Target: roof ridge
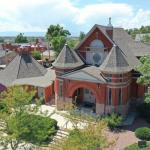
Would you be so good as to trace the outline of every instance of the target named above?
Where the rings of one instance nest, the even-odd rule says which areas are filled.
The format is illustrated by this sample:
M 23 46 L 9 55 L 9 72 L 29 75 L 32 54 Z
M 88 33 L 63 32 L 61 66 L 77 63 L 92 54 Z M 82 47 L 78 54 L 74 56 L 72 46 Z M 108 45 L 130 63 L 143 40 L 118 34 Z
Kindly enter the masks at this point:
M 104 61 L 100 67 L 99 67 L 101 71 L 108 72 L 116 73 L 127 72 L 131 70 L 132 68 L 129 63 L 127 57 L 120 48 L 119 46 L 115 45 L 114 45 Z
M 20 65 L 22 57 L 18 54 L 19 58 L 19 65 L 18 66 L 16 79 L 18 79 L 19 69 L 20 71 Z
M 74 68 L 82 66 L 84 64 L 80 57 L 78 55 L 74 50 L 70 49 L 70 48 L 66 43 L 61 51 L 53 64 L 53 66 L 57 68 L 57 67 L 60 68 L 68 68 L 66 69 L 70 68 Z
M 31 56 L 30 55 L 31 59 L 35 60 L 33 61 L 31 62 L 35 64 L 34 66 L 36 66 L 36 67 L 40 72 L 42 75 L 46 75 L 40 70 L 42 69 L 38 68 L 35 62 L 36 61 L 38 64 L 39 62 L 38 61 Z M 39 65 L 40 65 L 40 64 L 39 63 Z M 45 68 L 44 67 L 44 69 L 45 69 Z

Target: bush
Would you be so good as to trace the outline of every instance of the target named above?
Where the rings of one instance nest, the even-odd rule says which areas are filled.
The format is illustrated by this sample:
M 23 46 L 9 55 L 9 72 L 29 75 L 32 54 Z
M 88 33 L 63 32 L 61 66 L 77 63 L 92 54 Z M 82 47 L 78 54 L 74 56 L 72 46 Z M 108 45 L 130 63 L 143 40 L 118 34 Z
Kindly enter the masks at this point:
M 150 150 L 150 143 L 147 143 L 146 147 L 141 148 L 137 145 L 139 144 L 133 144 L 128 146 L 123 150 Z
M 34 51 L 33 50 L 32 55 L 36 60 L 41 60 L 41 53 L 38 51 Z
M 137 137 L 142 140 L 150 140 L 150 128 L 144 127 L 142 128 L 140 128 L 136 129 L 135 133 L 136 137 Z
M 9 110 L 6 104 L 2 102 L 0 102 L 0 112 L 4 113 L 2 112 L 4 112 L 8 113 L 8 109 Z
M 46 142 L 50 140 L 51 140 L 51 138 L 57 131 L 57 121 L 56 121 L 53 119 L 47 117 L 43 117 L 41 116 L 24 113 L 23 114 L 12 117 L 11 118 L 7 124 L 8 124 L 8 133 L 9 135 L 13 135 L 17 133 L 15 132 L 19 133 L 19 135 L 20 139 L 25 140 L 23 141 L 29 142 L 33 144 L 41 144 Z
M 109 128 L 112 129 L 113 129 L 119 126 L 119 124 L 120 126 L 123 120 L 122 116 L 115 113 L 111 113 L 113 114 L 108 115 L 103 118 L 103 120 L 107 122 Z
M 144 104 L 140 104 L 137 108 L 137 112 L 138 111 L 140 116 L 150 123 L 150 116 L 149 118 L 150 114 L 150 104 L 146 103 L 142 103 Z
M 110 143 L 109 143 L 106 136 L 104 132 L 106 128 L 106 123 L 101 121 L 102 122 L 97 123 L 94 125 L 93 123 L 88 125 L 88 126 L 83 129 L 77 129 L 77 128 L 71 131 L 68 137 L 63 142 L 62 140 L 61 146 L 62 150 L 97 150 L 95 149 L 100 150 L 107 148 L 112 144 Z M 60 144 L 60 141 L 57 142 L 55 146 L 56 146 L 56 149 L 58 149 L 58 144 Z

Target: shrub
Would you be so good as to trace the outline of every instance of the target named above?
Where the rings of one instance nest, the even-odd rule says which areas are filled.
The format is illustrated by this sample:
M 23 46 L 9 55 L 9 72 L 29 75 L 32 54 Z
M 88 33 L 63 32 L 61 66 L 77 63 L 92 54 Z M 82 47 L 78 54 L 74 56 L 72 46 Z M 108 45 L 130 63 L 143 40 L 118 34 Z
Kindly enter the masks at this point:
M 150 143 L 147 143 L 146 147 L 141 148 L 138 146 L 139 145 L 135 143 L 135 144 L 130 145 L 125 148 L 124 150 L 150 150 Z
M 88 126 L 83 129 L 77 129 L 77 128 L 71 131 L 68 137 L 63 142 L 62 140 L 61 146 L 62 150 L 97 150 L 101 150 L 109 147 L 112 143 L 111 143 L 107 140 L 107 136 L 105 135 L 106 123 L 101 121 L 101 122 L 94 124 L 93 123 L 88 125 Z M 57 142 L 55 146 L 56 146 L 56 149 L 58 149 L 58 144 L 60 144 L 60 141 Z
M 138 111 L 140 116 L 150 123 L 150 116 L 149 118 L 150 114 L 150 104 L 146 103 L 142 103 L 144 104 L 140 104 L 137 108 Z
M 111 113 L 113 114 L 108 115 L 103 118 L 103 120 L 107 122 L 109 128 L 112 129 L 113 129 L 119 126 L 119 124 L 120 126 L 123 120 L 123 117 L 122 116 L 115 113 Z
M 150 128 L 144 127 L 136 129 L 135 133 L 136 137 L 137 137 L 142 140 L 150 140 Z
M 38 51 L 34 51 L 33 50 L 32 55 L 36 60 L 41 60 L 41 53 Z
M 11 118 L 7 124 L 8 124 L 8 133 L 9 135 L 13 135 L 17 133 L 15 132 L 19 133 L 19 138 L 27 142 L 31 142 L 33 144 L 41 144 L 46 142 L 52 139 L 50 138 L 56 133 L 57 129 L 57 121 L 56 121 L 53 119 L 47 117 L 43 117 L 38 115 L 35 115 L 24 113 L 23 114 L 12 117 Z
M 8 108 L 6 104 L 2 102 L 0 102 L 0 112 L 3 112 L 1 113 L 6 112 L 7 113 L 9 109 Z

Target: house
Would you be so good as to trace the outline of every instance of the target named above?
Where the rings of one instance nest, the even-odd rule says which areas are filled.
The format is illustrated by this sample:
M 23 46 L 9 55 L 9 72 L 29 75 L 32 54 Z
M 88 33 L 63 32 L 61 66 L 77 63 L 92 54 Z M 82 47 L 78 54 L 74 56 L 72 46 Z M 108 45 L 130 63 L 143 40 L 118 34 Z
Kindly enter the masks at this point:
M 136 34 L 135 39 L 135 41 L 138 41 L 136 42 L 140 41 L 145 40 L 143 39 L 147 36 L 148 37 L 150 37 L 150 33 L 144 33 L 142 34 Z
M 84 108 L 88 111 L 95 111 L 96 113 L 101 115 L 110 113 L 115 112 L 125 115 L 128 111 L 129 107 L 132 102 L 136 103 L 143 100 L 144 93 L 146 88 L 142 85 L 136 83 L 138 76 L 139 78 L 139 73 L 135 71 L 136 66 L 140 63 L 139 60 L 140 56 L 150 55 L 150 46 L 139 42 L 135 42 L 127 33 L 123 28 L 117 28 L 112 26 L 110 21 L 108 26 L 94 25 L 82 41 L 78 44 L 74 50 L 71 50 L 66 44 L 53 64 L 56 73 L 55 88 L 55 100 L 56 104 L 60 102 L 70 102 L 76 103 L 77 107 Z
M 31 56 L 30 51 L 25 51 L 23 50 L 18 53 L 18 54 L 8 65 L 4 70 L 0 71 L 0 92 L 1 92 L 10 86 L 15 85 L 27 86 L 32 89 L 33 86 L 36 89 L 38 98 L 39 97 L 43 97 L 45 99 L 45 103 L 49 102 L 52 98 L 54 86 L 55 75 L 55 71 L 49 68 L 50 69 L 46 69 L 40 64 Z
M 138 64 L 140 63 L 139 58 L 146 55 L 150 55 L 150 46 L 140 42 L 135 42 L 127 33 L 123 28 L 112 27 L 110 19 L 108 26 L 94 25 L 90 31 L 86 35 L 84 39 L 72 51 L 66 43 L 59 55 L 53 63 L 53 68 L 45 69 L 30 55 L 29 51 L 19 51 L 19 54 L 14 59 L 2 72 L 0 70 L 0 89 L 13 85 L 24 85 L 33 86 L 37 88 L 38 95 L 44 97 L 46 103 L 55 103 L 59 108 L 59 103 L 74 103 L 78 108 L 87 112 L 93 112 L 100 115 L 116 112 L 125 116 L 132 102 L 137 103 L 143 100 L 143 98 L 146 87 L 137 83 L 137 79 L 140 75 L 135 69 Z M 55 101 L 53 101 L 55 96 Z

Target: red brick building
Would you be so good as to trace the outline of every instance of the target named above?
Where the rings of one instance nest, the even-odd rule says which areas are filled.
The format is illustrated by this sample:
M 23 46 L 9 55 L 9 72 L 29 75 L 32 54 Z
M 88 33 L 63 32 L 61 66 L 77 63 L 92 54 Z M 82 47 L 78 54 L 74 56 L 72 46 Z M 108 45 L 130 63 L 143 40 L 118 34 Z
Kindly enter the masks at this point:
M 150 46 L 140 42 L 135 42 L 127 33 L 123 28 L 114 28 L 110 22 L 108 26 L 94 25 L 92 29 L 88 32 L 84 39 L 78 44 L 74 50 L 71 50 L 66 44 L 53 64 L 53 68 L 50 68 L 47 70 L 36 61 L 32 57 L 29 53 L 21 53 L 17 55 L 14 59 L 4 70 L 0 72 L 0 90 L 4 90 L 6 86 L 7 87 L 13 85 L 25 85 L 32 86 L 36 87 L 38 92 L 38 97 L 43 96 L 46 103 L 52 103 L 55 96 L 55 104 L 57 105 L 62 102 L 70 102 L 76 104 L 79 109 L 88 112 L 95 113 L 101 115 L 113 112 L 117 112 L 123 114 L 123 115 L 127 113 L 131 103 L 134 102 L 142 101 L 145 91 L 145 87 L 136 83 L 136 81 L 139 76 L 139 73 L 135 71 L 136 66 L 140 63 L 139 59 L 141 56 L 150 55 Z
M 88 32 L 84 39 L 76 46 L 75 50 L 71 50 L 66 44 L 53 64 L 56 73 L 55 88 L 55 99 L 56 105 L 59 101 L 68 102 L 72 102 L 76 104 L 79 108 L 89 112 L 89 111 L 94 112 L 101 115 L 113 112 L 117 112 L 125 115 L 128 111 L 130 103 L 143 99 L 145 87 L 136 83 L 137 78 L 140 74 L 135 71 L 136 66 L 140 63 L 139 60 L 140 57 L 146 55 L 150 55 L 150 45 L 147 45 L 140 42 L 135 42 L 127 33 L 123 28 L 116 28 L 109 24 L 108 26 L 94 25 L 92 29 Z

